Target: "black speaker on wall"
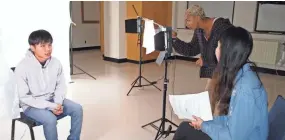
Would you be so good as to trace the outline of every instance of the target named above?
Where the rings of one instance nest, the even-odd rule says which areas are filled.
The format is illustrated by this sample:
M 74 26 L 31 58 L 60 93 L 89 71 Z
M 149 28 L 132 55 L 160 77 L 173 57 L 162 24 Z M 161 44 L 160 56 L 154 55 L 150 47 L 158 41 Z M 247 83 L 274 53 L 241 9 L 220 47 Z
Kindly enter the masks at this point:
M 125 32 L 128 33 L 138 33 L 137 30 L 137 18 L 133 19 L 129 19 L 125 20 Z

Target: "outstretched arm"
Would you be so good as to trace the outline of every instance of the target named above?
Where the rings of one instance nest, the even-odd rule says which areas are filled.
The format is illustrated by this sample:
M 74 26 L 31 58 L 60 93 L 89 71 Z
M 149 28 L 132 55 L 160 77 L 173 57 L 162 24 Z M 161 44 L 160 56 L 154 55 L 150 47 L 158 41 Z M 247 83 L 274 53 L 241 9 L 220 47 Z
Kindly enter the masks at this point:
M 173 43 L 173 47 L 177 53 L 181 54 L 185 56 L 195 56 L 199 54 L 200 54 L 200 49 L 197 36 L 197 31 L 196 29 L 192 38 L 191 42 L 187 43 L 177 38 L 173 39 L 174 40 Z

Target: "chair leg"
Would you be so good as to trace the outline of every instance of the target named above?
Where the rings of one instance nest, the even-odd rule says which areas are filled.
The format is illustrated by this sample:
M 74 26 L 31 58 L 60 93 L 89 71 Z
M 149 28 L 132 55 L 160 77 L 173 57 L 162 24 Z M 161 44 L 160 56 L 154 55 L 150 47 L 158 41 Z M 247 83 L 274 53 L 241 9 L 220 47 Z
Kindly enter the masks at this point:
M 15 121 L 17 121 L 13 119 L 12 122 L 11 136 L 11 140 L 12 140 L 16 139 L 14 138 L 15 134 Z
M 31 127 L 29 126 L 31 138 L 31 140 L 35 140 L 34 131 L 33 132 L 33 127 Z

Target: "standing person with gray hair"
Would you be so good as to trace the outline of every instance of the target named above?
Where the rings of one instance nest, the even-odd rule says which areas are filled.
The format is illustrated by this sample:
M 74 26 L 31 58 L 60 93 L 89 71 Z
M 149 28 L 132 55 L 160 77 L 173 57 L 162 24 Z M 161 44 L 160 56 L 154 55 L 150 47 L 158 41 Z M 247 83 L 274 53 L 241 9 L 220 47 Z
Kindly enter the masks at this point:
M 206 90 L 208 90 L 212 76 L 212 74 L 217 64 L 216 56 L 215 55 L 215 51 L 218 46 L 218 42 L 222 33 L 227 29 L 232 26 L 233 26 L 228 19 L 220 17 L 213 18 L 207 17 L 202 7 L 198 5 L 194 5 L 185 11 L 185 23 L 186 27 L 194 31 L 193 37 L 190 43 L 185 42 L 177 38 L 177 33 L 174 31 L 172 35 L 173 39 L 173 46 L 176 52 L 185 56 L 194 56 L 202 54 L 196 63 L 201 66 L 200 71 L 200 78 L 207 78 L 209 79 L 206 86 Z

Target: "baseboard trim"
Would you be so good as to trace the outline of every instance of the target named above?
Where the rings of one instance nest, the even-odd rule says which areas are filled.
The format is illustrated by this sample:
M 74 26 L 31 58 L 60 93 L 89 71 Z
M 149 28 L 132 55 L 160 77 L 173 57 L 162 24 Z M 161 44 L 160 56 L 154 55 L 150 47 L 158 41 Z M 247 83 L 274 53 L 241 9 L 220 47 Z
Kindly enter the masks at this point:
M 285 71 L 281 70 L 270 69 L 268 68 L 256 67 L 256 71 L 259 73 L 273 74 L 274 75 L 285 76 Z M 103 54 L 103 60 L 104 60 L 117 63 L 123 63 L 127 62 L 135 64 L 139 64 L 139 61 L 131 60 L 124 58 L 125 59 L 120 59 L 108 57 L 105 57 Z M 194 62 L 195 62 L 199 59 L 197 58 L 187 57 L 183 56 L 175 55 L 177 56 L 172 56 L 168 59 L 174 60 L 174 59 L 187 61 Z M 151 63 L 157 61 L 154 59 L 152 60 L 146 60 L 142 62 L 142 64 Z
M 109 57 L 107 57 L 103 55 L 103 60 L 112 62 L 117 63 L 123 63 L 127 62 L 135 64 L 139 64 L 139 61 L 127 59 L 127 58 L 120 59 Z M 143 64 L 154 62 L 157 60 L 154 59 L 152 60 L 148 60 L 142 61 L 142 65 Z
M 285 76 L 285 71 L 281 70 L 270 69 L 268 68 L 256 67 L 256 71 L 260 73 L 265 73 L 274 75 Z
M 153 60 L 146 60 L 142 61 L 142 65 L 143 64 L 151 63 L 156 61 L 156 59 L 151 59 Z M 128 59 L 126 60 L 130 63 L 137 64 L 139 64 L 139 61 L 134 60 L 130 60 Z
M 101 46 L 91 46 L 89 47 L 82 47 L 76 48 L 72 48 L 73 51 L 81 51 L 88 50 L 101 49 Z
M 123 63 L 127 62 L 127 59 L 126 58 L 120 59 L 115 58 L 107 57 L 103 55 L 103 60 L 112 62 L 117 63 Z

